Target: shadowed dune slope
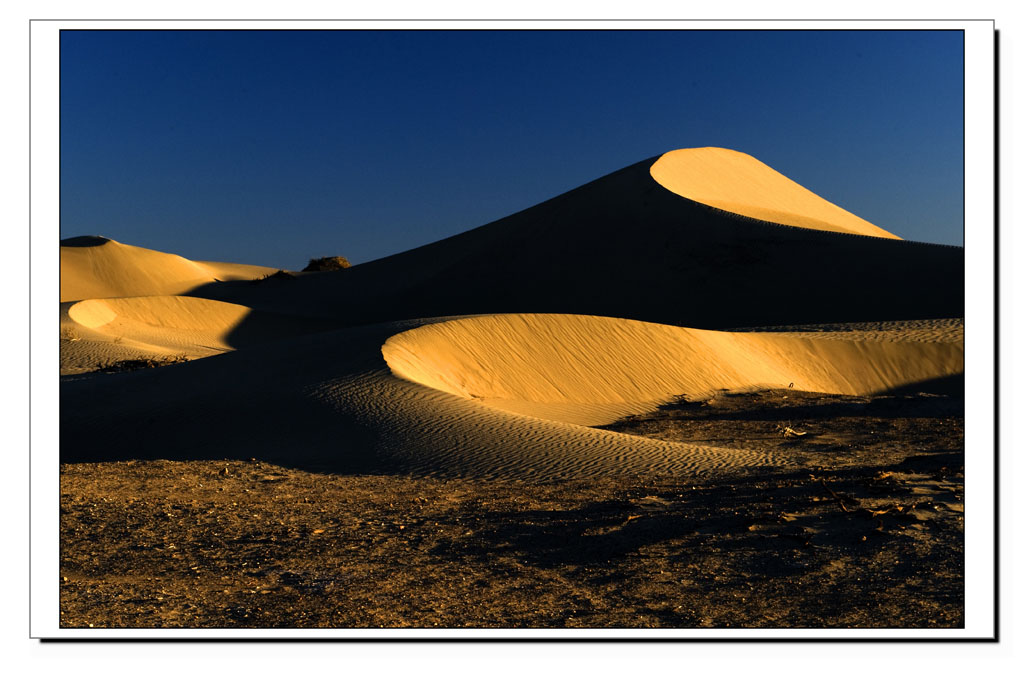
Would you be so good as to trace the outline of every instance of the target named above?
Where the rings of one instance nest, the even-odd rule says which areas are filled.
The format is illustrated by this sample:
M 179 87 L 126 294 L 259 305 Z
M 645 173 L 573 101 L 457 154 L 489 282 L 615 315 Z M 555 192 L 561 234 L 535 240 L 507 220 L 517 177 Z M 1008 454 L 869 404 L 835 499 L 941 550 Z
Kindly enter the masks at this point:
M 351 324 L 454 315 L 535 312 L 610 316 L 712 329 L 783 324 L 946 318 L 963 316 L 963 248 L 780 225 L 729 212 L 675 194 L 652 176 L 652 167 L 667 162 L 673 178 L 699 176 L 706 169 L 721 173 L 736 164 L 688 152 L 648 159 L 511 216 L 435 243 L 335 273 L 318 273 L 258 286 L 232 283 L 205 286 L 191 293 L 257 308 L 285 310 L 330 316 Z M 746 201 L 779 210 L 809 209 L 815 220 L 829 218 L 855 231 L 855 217 L 792 188 L 786 201 L 774 206 L 763 203 L 771 182 Z M 725 197 L 742 202 L 741 184 L 733 184 Z M 783 179 L 765 167 L 760 174 Z M 692 162 L 689 175 L 677 167 Z M 752 159 L 743 166 L 764 167 Z
M 653 178 L 666 189 L 693 201 L 752 218 L 797 227 L 894 239 L 898 237 L 827 201 L 747 154 L 723 148 L 679 149 L 662 155 L 651 167 L 650 171 Z
M 124 244 L 98 236 L 85 236 L 61 241 L 60 258 L 60 290 L 61 302 L 100 298 L 145 296 L 150 295 L 177 295 L 199 286 L 221 280 L 247 280 L 275 270 L 270 268 L 237 264 L 221 264 L 213 262 L 194 262 L 179 256 Z

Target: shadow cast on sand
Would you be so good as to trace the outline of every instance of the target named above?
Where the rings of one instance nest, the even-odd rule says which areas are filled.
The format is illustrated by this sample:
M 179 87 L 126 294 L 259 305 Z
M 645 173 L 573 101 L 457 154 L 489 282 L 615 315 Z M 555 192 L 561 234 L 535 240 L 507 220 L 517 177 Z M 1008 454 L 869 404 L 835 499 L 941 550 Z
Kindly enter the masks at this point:
M 108 238 L 96 235 L 85 235 L 64 239 L 60 241 L 60 247 L 94 247 L 102 245 L 110 241 Z
M 377 433 L 355 414 L 333 407 L 329 399 L 314 396 L 316 390 L 359 374 L 373 374 L 382 364 L 379 346 L 393 330 L 377 326 L 337 332 L 315 332 L 194 361 L 134 372 L 90 375 L 67 380 L 60 386 L 62 463 L 165 459 L 182 460 L 256 459 L 298 469 L 326 473 L 371 474 L 396 472 L 393 463 L 375 452 Z M 331 354 L 324 354 L 323 346 L 332 346 Z M 244 321 L 238 332 L 247 332 Z

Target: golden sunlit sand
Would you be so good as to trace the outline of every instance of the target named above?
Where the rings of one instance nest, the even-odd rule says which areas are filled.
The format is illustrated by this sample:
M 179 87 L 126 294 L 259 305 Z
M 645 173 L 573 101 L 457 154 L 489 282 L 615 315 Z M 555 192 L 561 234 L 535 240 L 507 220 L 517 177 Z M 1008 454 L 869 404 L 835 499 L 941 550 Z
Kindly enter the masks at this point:
M 73 469 L 86 462 L 253 460 L 300 472 L 548 483 L 631 477 L 684 478 L 809 468 L 808 456 L 783 445 L 710 436 L 646 435 L 623 425 L 692 405 L 714 409 L 717 397 L 764 393 L 774 403 L 786 393 L 886 402 L 897 393 L 963 390 L 962 249 L 907 242 L 819 197 L 746 154 L 722 148 L 677 150 L 629 167 L 530 209 L 440 242 L 338 272 L 273 275 L 275 268 L 198 261 L 91 236 L 61 242 L 61 459 Z M 777 426 L 783 437 L 808 436 L 808 427 L 788 420 Z
M 263 274 L 273 273 L 275 269 L 258 266 L 191 261 L 179 256 L 124 244 L 98 236 L 83 236 L 62 241 L 60 253 L 60 302 L 99 298 L 181 294 L 209 282 L 231 280 L 247 280 Z
M 883 393 L 907 385 L 956 375 L 963 371 L 963 340 L 943 342 L 903 341 L 902 332 L 890 332 L 889 341 L 841 337 L 831 333 L 797 337 L 786 333 L 718 332 L 591 316 L 522 314 L 475 317 L 433 324 L 392 336 L 383 346 L 383 356 L 395 375 L 431 388 L 524 414 L 588 425 L 607 424 L 623 416 L 651 410 L 684 394 L 696 400 L 719 391 L 786 387 L 804 391 L 857 395 Z
M 662 187 L 691 200 L 737 214 L 770 222 L 805 228 L 894 239 L 898 237 L 825 200 L 747 154 L 720 148 L 679 149 L 662 155 L 651 168 L 651 174 Z

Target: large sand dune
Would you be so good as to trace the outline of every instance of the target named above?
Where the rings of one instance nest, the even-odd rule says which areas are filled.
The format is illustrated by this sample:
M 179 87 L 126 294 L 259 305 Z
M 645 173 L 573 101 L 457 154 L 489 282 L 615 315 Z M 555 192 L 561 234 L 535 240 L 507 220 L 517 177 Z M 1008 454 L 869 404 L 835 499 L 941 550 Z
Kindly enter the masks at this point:
M 963 250 L 903 241 L 805 190 L 749 156 L 719 149 L 695 149 L 641 162 L 512 216 L 436 243 L 340 272 L 250 282 L 270 269 L 195 261 L 97 238 L 65 240 L 61 248 L 62 372 L 72 375 L 121 358 L 181 356 L 203 360 L 129 373 L 69 376 L 60 388 L 63 461 L 145 458 L 211 459 L 252 457 L 322 471 L 554 478 L 621 473 L 695 472 L 740 465 L 786 463 L 773 453 L 666 442 L 589 428 L 684 396 L 696 399 L 721 389 L 742 390 L 768 386 L 847 394 L 878 393 L 962 375 Z M 751 332 L 715 331 L 711 329 L 828 322 L 848 325 Z M 869 330 L 848 322 L 876 321 Z
M 963 316 L 963 248 L 902 241 L 804 190 L 748 156 L 718 149 L 697 149 L 648 159 L 506 218 L 429 245 L 335 273 L 316 274 L 258 289 L 244 283 L 208 284 L 191 293 L 256 308 L 332 315 L 351 324 L 455 315 L 536 312 L 610 316 L 711 329 L 781 324 L 950 318 Z M 761 220 L 772 210 L 789 214 L 806 208 L 814 229 Z M 724 211 L 713 203 L 723 196 L 733 203 L 758 207 L 744 214 Z M 727 170 L 739 172 L 738 178 L 728 182 Z

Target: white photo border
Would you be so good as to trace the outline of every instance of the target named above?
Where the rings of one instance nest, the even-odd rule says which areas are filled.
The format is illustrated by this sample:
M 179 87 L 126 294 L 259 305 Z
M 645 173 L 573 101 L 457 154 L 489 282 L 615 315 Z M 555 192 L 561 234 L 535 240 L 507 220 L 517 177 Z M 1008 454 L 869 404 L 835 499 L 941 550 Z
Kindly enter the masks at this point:
M 30 633 L 32 638 L 109 640 L 116 639 L 202 639 L 499 640 L 931 640 L 935 641 L 992 640 L 997 636 L 996 446 L 995 339 L 995 34 L 993 21 L 646 21 L 550 21 L 546 20 L 480 21 L 443 20 L 300 21 L 238 20 L 216 21 L 34 20 L 30 26 L 30 113 L 31 375 L 30 406 L 31 602 Z M 436 30 L 445 29 L 707 30 L 963 30 L 964 38 L 965 365 L 965 478 L 965 582 L 965 627 L 961 629 L 663 629 L 503 629 L 427 630 L 383 629 L 68 629 L 59 627 L 59 465 L 58 320 L 53 301 L 59 298 L 59 34 L 61 30 L 175 30 L 271 30 L 333 29 Z

